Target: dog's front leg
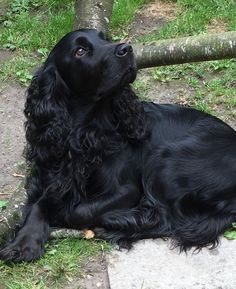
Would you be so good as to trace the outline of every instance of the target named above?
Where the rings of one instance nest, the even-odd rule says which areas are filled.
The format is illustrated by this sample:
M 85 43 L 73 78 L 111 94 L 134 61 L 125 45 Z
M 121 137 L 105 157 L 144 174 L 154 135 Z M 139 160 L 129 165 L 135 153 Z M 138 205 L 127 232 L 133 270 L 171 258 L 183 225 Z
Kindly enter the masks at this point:
M 140 199 L 140 193 L 137 187 L 131 184 L 126 184 L 126 185 L 113 190 L 117 193 L 111 193 L 104 196 L 103 195 L 95 200 L 87 200 L 82 202 L 78 205 L 72 210 L 68 219 L 68 226 L 79 229 L 84 228 L 101 226 L 103 223 L 103 215 L 109 212 L 112 212 L 117 210 L 121 210 L 128 211 L 132 208 L 136 207 Z
M 14 240 L 6 245 L 0 252 L 0 259 L 6 261 L 13 261 L 17 262 L 24 261 L 32 261 L 37 259 L 43 254 L 44 250 L 44 244 L 47 240 L 49 235 L 49 226 L 47 218 L 47 214 L 42 200 L 33 205 L 25 220 L 24 224 L 17 234 Z

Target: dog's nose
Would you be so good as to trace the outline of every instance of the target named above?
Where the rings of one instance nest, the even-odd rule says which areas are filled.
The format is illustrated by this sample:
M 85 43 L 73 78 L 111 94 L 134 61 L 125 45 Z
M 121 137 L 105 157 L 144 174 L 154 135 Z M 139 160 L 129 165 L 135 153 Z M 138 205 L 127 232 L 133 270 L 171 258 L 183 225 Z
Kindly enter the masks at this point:
M 119 57 L 123 57 L 127 55 L 128 54 L 133 52 L 133 50 L 132 46 L 126 43 L 121 43 L 123 44 L 120 44 L 117 46 L 115 51 L 115 55 Z

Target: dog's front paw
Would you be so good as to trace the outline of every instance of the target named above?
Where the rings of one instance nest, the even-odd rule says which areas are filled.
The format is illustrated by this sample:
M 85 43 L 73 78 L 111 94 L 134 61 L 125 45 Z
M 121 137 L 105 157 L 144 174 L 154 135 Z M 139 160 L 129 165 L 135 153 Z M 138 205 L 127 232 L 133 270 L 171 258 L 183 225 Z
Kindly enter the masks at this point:
M 25 238 L 20 240 L 17 239 L 11 243 L 10 242 L 7 246 L 0 250 L 0 259 L 6 262 L 14 261 L 15 262 L 28 261 L 26 262 L 32 261 L 38 259 L 42 255 L 44 251 L 43 244 L 39 240 L 29 239 Z
M 7 262 L 11 261 L 16 262 L 26 261 L 28 262 L 36 260 L 40 258 L 44 252 L 44 245 L 48 238 L 49 234 L 49 225 L 45 222 L 40 222 L 31 224 L 27 224 L 21 228 L 17 234 L 15 239 L 7 244 L 4 248 L 0 250 L 0 260 Z

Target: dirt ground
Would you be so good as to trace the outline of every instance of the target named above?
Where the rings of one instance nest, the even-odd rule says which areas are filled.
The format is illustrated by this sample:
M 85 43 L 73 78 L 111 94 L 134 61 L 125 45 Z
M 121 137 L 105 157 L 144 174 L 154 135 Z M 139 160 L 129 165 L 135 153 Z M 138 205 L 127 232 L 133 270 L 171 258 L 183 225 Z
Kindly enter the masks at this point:
M 0 194 L 7 194 L 12 192 L 16 187 L 20 181 L 22 177 L 20 176 L 22 173 L 21 168 L 24 161 L 22 154 L 25 142 L 24 133 L 24 119 L 23 112 L 25 93 L 25 89 L 21 88 L 15 84 L 10 86 L 8 85 L 4 88 L 0 90 L 0 158 Z
M 143 35 L 159 29 L 163 27 L 166 23 L 175 17 L 177 9 L 177 7 L 176 3 L 173 3 L 161 1 L 152 1 L 152 2 L 144 6 L 144 8 L 139 11 L 136 16 L 129 28 L 129 33 L 128 37 L 132 40 L 135 37 Z
M 24 162 L 22 154 L 25 145 L 24 128 L 24 117 L 23 113 L 25 97 L 25 88 L 20 87 L 15 83 L 0 83 L 0 198 L 6 198 L 11 194 L 22 179 L 24 172 L 22 169 Z M 159 27 L 163 27 L 168 21 L 174 17 L 176 8 L 174 3 L 170 4 L 167 3 L 161 7 L 157 0 L 142 9 L 137 15 L 129 30 L 129 38 L 131 39 L 139 34 L 140 35 L 147 33 Z M 148 69 L 139 72 L 138 78 L 145 82 L 147 87 L 146 93 L 146 97 L 161 103 L 169 103 L 173 102 L 187 94 L 191 94 L 190 88 L 184 83 L 176 81 L 157 85 L 149 84 L 150 78 Z M 109 285 L 106 267 L 106 262 L 104 256 L 100 256 L 85 264 L 83 276 L 79 276 L 73 282 L 73 284 L 69 284 L 64 288 L 73 289 L 79 288 L 86 289 L 90 289 L 97 288 L 108 289 Z M 0 50 L 0 65 L 7 59 L 11 58 L 13 54 Z
M 74 279 L 74 281 L 69 284 L 66 284 L 64 288 L 69 289 L 96 289 L 94 288 L 108 289 L 110 288 L 107 270 L 107 263 L 106 258 L 104 255 L 100 255 L 100 256 L 92 258 L 90 258 L 86 264 L 84 264 L 82 275 Z

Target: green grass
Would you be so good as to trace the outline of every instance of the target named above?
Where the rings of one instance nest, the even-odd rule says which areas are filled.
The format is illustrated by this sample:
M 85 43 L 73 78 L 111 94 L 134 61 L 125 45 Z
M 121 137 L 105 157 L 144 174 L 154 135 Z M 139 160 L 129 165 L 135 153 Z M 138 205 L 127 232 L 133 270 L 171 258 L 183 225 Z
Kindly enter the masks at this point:
M 169 67 L 159 67 L 152 70 L 151 73 L 153 80 L 160 83 L 168 83 L 172 81 L 181 81 L 185 86 L 189 86 L 191 89 L 191 93 L 185 96 L 189 105 L 193 106 L 200 110 L 223 117 L 221 114 L 222 109 L 228 116 L 228 117 L 233 119 L 235 117 L 236 99 L 236 90 L 235 86 L 236 72 L 236 60 L 232 59 L 233 60 L 224 60 L 207 62 L 168 66 Z
M 135 12 L 139 9 L 146 3 L 149 1 L 147 0 L 116 0 L 114 3 L 112 17 L 110 25 L 111 35 L 113 40 L 119 40 L 128 36 L 128 26 L 132 21 L 135 15 Z
M 49 11 L 46 16 L 44 13 L 35 15 L 29 18 L 29 12 L 22 12 L 18 15 L 15 15 L 14 19 L 11 23 L 9 29 L 5 29 L 0 38 L 0 44 L 3 48 L 20 49 L 25 49 L 28 51 L 35 51 L 40 48 L 51 48 L 52 44 L 56 42 L 58 38 L 63 36 L 63 35 L 71 30 L 72 24 L 71 20 L 73 15 L 73 11 L 71 8 L 67 10 L 59 11 L 56 15 L 51 11 Z
M 107 252 L 110 250 L 110 246 L 106 243 L 102 241 L 69 238 L 62 240 L 51 240 L 46 248 L 46 254 L 39 260 L 33 263 L 8 264 L 7 265 L 0 261 L 0 288 L 11 289 L 29 289 L 66 288 L 66 283 L 74 282 L 72 278 L 80 276 L 84 262 L 88 260 L 89 257 L 95 256 L 103 252 Z
M 0 74 L 0 78 L 3 82 L 7 82 L 10 78 L 16 78 L 22 85 L 27 86 L 32 77 L 32 73 L 34 70 L 36 66 L 38 66 L 41 61 L 39 58 L 32 55 L 29 55 L 27 51 L 22 51 L 22 53 L 16 56 L 12 59 L 8 61 L 3 63 L 2 68 L 2 70 Z
M 236 72 L 236 60 L 221 60 L 215 61 L 160 67 L 151 70 L 152 77 L 156 82 L 163 83 L 167 83 L 173 81 L 182 81 L 185 85 L 188 84 L 193 90 L 187 99 L 189 104 L 194 106 L 198 109 L 215 114 L 220 117 L 221 109 L 229 115 L 226 118 L 235 118 L 236 94 L 235 82 Z M 207 33 L 209 23 L 214 19 L 222 20 L 226 25 L 226 30 L 236 30 L 236 2 L 233 0 L 179 0 L 171 2 L 175 2 L 177 6 L 177 13 L 176 18 L 171 21 L 161 29 L 136 39 L 137 42 L 147 42 L 191 35 L 196 35 L 202 33 Z
M 142 76 L 138 78 L 132 85 L 133 88 L 138 95 L 140 99 L 145 101 L 146 100 L 147 102 L 148 98 L 148 84 L 147 82 L 148 80 L 142 78 Z
M 207 32 L 207 26 L 212 19 L 218 19 L 223 20 L 227 22 L 228 30 L 236 30 L 236 2 L 233 0 L 197 0 L 199 1 L 191 0 L 179 0 L 175 1 L 171 1 L 177 3 L 177 14 L 175 19 L 167 24 L 163 29 L 159 30 L 138 38 L 137 41 L 147 42 L 162 39 L 174 38 L 177 37 L 194 35 Z
M 9 7 L 4 20 L 0 38 L 0 46 L 7 49 L 9 45 L 11 49 L 25 49 L 28 51 L 34 52 L 41 48 L 45 48 L 50 49 L 55 42 L 66 33 L 70 31 L 72 26 L 74 14 L 74 6 L 73 1 L 66 1 L 66 5 L 62 5 L 62 1 L 45 0 L 41 2 L 38 2 L 40 6 L 32 6 L 31 1 L 8 1 L 12 3 Z M 28 9 L 22 8 L 13 13 L 12 6 L 15 2 L 29 2 Z
M 62 36 L 71 30 L 74 17 L 74 1 L 70 0 L 65 1 L 59 0 L 28 1 L 26 0 L 7 0 L 8 7 L 6 13 L 2 16 L 0 30 L 0 49 L 8 49 L 15 52 L 15 57 L 10 61 L 4 64 L 0 74 L 0 80 L 5 81 L 8 79 L 17 79 L 24 85 L 28 84 L 34 68 L 44 60 L 49 51 Z

